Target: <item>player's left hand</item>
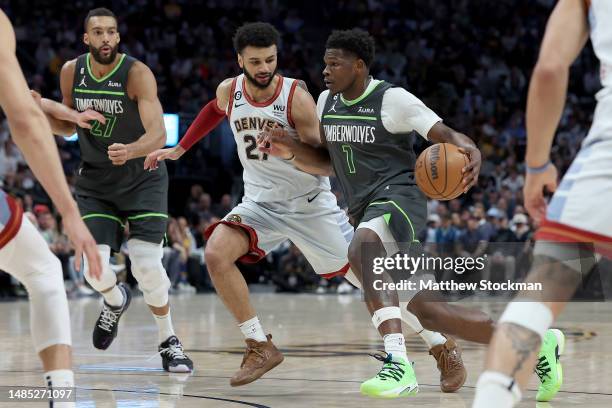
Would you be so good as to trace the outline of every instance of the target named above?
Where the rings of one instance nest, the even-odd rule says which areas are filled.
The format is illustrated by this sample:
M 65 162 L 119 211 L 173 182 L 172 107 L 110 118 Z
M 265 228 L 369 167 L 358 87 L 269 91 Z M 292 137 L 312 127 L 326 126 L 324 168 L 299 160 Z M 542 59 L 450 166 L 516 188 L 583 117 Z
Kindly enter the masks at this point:
M 124 144 L 119 143 L 115 143 L 110 145 L 108 149 L 108 156 L 111 161 L 114 165 L 122 165 L 126 163 L 129 158 L 128 146 Z
M 258 150 L 269 155 L 285 159 L 289 159 L 293 155 L 292 150 L 296 142 L 283 128 L 279 127 L 275 123 L 274 128 L 266 125 L 257 137 Z
M 463 179 L 463 192 L 465 193 L 472 187 L 477 184 L 480 169 L 481 165 L 481 154 L 478 148 L 470 146 L 460 147 L 457 149 L 462 153 L 466 154 L 469 159 L 469 163 L 462 169 Z

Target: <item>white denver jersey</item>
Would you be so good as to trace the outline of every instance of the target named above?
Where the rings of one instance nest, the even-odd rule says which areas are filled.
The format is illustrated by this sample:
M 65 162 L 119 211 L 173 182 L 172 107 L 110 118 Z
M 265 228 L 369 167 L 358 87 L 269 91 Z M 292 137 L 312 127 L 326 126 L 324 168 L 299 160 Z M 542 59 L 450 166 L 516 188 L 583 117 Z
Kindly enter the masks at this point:
M 245 83 L 246 79 L 243 73 L 233 80 L 230 96 L 230 102 L 227 108 L 227 116 L 236 141 L 239 158 L 244 169 L 243 176 L 245 191 L 244 197 L 255 202 L 273 202 L 284 201 L 306 195 L 315 189 L 330 190 L 329 179 L 325 177 L 311 175 L 298 169 L 291 162 L 263 154 L 258 150 L 256 142 L 257 136 L 267 123 L 271 125 L 276 123 L 289 131 L 293 137 L 298 137 L 291 116 L 291 103 L 298 81 L 278 75 L 279 80 L 273 96 L 267 101 L 259 103 L 252 100 L 245 90 Z
M 600 78 L 603 88 L 596 94 L 597 104 L 592 125 L 588 135 L 583 144 L 583 146 L 602 139 L 612 140 L 612 23 L 612 0 L 585 0 L 589 7 L 588 17 L 590 29 L 590 35 L 594 51 L 600 62 Z

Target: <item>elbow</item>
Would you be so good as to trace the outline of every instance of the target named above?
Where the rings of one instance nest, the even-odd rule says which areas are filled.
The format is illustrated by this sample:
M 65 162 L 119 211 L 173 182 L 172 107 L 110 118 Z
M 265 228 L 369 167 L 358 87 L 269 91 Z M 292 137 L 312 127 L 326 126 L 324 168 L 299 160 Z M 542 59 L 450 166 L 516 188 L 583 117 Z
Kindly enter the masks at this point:
M 333 165 L 329 164 L 322 169 L 321 175 L 323 176 L 330 177 L 334 175 Z
M 536 65 L 534 69 L 533 76 L 533 80 L 541 81 L 545 83 L 555 81 L 563 78 L 564 74 L 567 74 L 569 67 L 565 65 L 555 61 L 544 61 L 540 60 Z

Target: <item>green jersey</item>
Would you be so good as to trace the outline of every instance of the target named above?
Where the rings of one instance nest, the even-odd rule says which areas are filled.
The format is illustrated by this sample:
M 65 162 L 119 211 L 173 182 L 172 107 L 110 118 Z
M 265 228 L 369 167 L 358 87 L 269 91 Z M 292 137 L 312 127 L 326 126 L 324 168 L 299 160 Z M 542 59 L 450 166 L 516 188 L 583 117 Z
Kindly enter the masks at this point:
M 383 195 L 385 190 L 391 185 L 415 186 L 414 174 L 415 156 L 413 145 L 417 131 L 425 132 L 440 119 L 411 94 L 386 82 L 372 79 L 363 95 L 352 101 L 346 101 L 340 94 L 332 95 L 326 90 L 319 99 L 318 108 L 334 170 L 343 190 L 352 217 L 359 218 L 372 200 Z M 388 112 L 384 112 L 383 101 L 387 94 L 398 100 L 393 102 L 393 108 L 387 108 Z M 407 118 L 387 117 L 399 115 L 395 111 L 402 115 L 412 115 L 419 118 L 411 123 Z M 398 104 L 408 104 L 405 112 L 398 110 Z
M 105 124 L 94 121 L 91 129 L 84 129 L 77 126 L 77 131 L 81 153 L 81 158 L 84 163 L 99 166 L 112 166 L 107 152 L 110 145 L 114 143 L 129 144 L 139 139 L 145 132 L 139 113 L 137 102 L 129 98 L 127 91 L 128 73 L 136 59 L 123 54 L 114 69 L 102 78 L 96 78 L 91 71 L 90 62 L 91 55 L 87 53 L 82 55 L 77 58 L 72 90 L 72 98 L 73 106 L 79 113 L 90 108 L 103 114 L 107 120 Z

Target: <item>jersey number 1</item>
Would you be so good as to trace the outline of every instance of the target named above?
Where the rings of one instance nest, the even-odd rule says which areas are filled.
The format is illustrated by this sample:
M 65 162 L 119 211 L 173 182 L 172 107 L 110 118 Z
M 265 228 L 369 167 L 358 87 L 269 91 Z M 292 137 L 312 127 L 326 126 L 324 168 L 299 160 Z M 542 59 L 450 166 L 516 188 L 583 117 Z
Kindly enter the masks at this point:
M 342 145 L 342 150 L 346 155 L 347 162 L 350 175 L 356 173 L 353 156 L 353 152 L 351 146 L 349 145 Z
M 92 122 L 92 126 L 90 130 L 91 134 L 97 137 L 101 137 L 108 138 L 111 136 L 117 117 L 115 116 L 104 114 L 105 119 L 106 117 L 106 122 L 107 123 L 103 124 L 96 120 Z

